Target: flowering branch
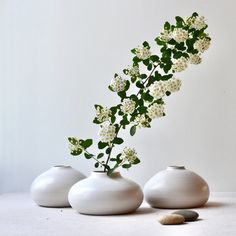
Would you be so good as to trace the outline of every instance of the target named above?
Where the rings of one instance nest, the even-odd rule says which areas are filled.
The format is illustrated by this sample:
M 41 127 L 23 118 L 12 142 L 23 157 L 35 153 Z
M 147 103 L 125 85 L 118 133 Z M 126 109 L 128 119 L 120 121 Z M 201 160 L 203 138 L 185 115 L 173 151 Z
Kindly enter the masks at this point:
M 98 143 L 98 149 L 105 150 L 95 155 L 88 152 L 87 150 L 93 143 L 92 139 L 83 140 L 72 137 L 68 138 L 69 139 L 71 154 L 77 156 L 83 153 L 86 159 L 95 159 L 95 168 L 102 167 L 104 171 L 111 175 L 117 168 L 122 167 L 128 169 L 132 166 L 140 162 L 140 161 L 134 148 L 125 147 L 122 152 L 112 156 L 112 151 L 115 146 L 121 144 L 125 141 L 118 136 L 120 129 L 130 125 L 130 136 L 136 134 L 136 128 L 149 128 L 153 119 L 159 118 L 165 116 L 164 109 L 164 97 L 169 96 L 180 89 L 181 85 L 181 80 L 175 78 L 174 74 L 185 70 L 189 64 L 198 64 L 202 62 L 201 54 L 209 48 L 211 39 L 205 31 L 207 27 L 204 17 L 200 17 L 197 13 L 193 13 L 186 21 L 177 15 L 176 20 L 176 25 L 171 25 L 168 21 L 164 25 L 164 29 L 155 40 L 160 49 L 160 53 L 157 55 L 151 53 L 149 43 L 145 41 L 142 45 L 130 51 L 134 54 L 132 66 L 128 66 L 123 72 L 129 79 L 124 79 L 116 73 L 109 86 L 109 89 L 120 97 L 121 101 L 118 105 L 109 108 L 99 105 L 95 105 L 96 115 L 93 122 L 101 127 L 98 133 L 100 140 Z M 127 94 L 132 83 L 138 90 L 136 94 Z M 107 156 L 106 161 L 102 160 L 106 153 Z

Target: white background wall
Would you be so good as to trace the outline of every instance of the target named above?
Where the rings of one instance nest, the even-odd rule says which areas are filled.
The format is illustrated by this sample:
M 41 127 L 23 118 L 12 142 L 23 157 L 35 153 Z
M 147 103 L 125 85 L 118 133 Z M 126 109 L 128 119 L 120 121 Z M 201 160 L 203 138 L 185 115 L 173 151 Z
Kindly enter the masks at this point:
M 166 100 L 166 117 L 155 121 L 151 129 L 140 130 L 134 138 L 130 138 L 128 134 L 123 134 L 127 139 L 125 145 L 134 146 L 142 160 L 141 164 L 127 171 L 122 171 L 124 175 L 133 179 L 143 185 L 153 174 L 169 165 L 182 164 L 203 176 L 208 182 L 212 191 L 236 191 L 236 173 L 235 169 L 236 147 L 235 137 L 236 131 L 236 85 L 235 74 L 236 32 L 235 1 L 231 0 L 220 1 L 188 0 L 165 1 L 151 0 L 147 1 L 141 0 L 98 0 L 37 0 L 0 0 L 0 78 L 1 82 L 0 87 L 1 120 L 0 125 L 0 192 L 19 191 L 26 191 L 34 178 L 40 173 L 57 164 L 69 164 L 88 175 L 93 169 L 93 163 L 80 157 L 74 158 L 70 156 L 67 147 L 67 136 L 76 136 L 84 138 L 96 137 L 98 127 L 92 124 L 94 113 L 93 104 L 98 103 L 110 106 L 118 102 L 117 96 L 106 89 L 115 72 L 119 72 L 130 63 L 131 57 L 129 50 L 147 40 L 154 46 L 153 40 L 159 33 L 165 21 L 174 21 L 175 15 L 190 16 L 195 10 L 207 18 L 212 39 L 212 46 L 204 56 L 203 63 L 198 66 L 190 66 L 187 71 L 179 74 L 179 78 L 183 79 L 182 91 L 173 95 Z

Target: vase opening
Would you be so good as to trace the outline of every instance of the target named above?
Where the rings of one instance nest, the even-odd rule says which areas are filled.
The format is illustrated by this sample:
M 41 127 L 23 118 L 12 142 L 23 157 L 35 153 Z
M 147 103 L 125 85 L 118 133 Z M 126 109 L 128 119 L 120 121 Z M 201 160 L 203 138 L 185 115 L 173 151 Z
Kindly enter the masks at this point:
M 167 170 L 185 170 L 185 166 L 169 166 L 168 165 Z
M 57 166 L 53 166 L 53 168 L 71 168 L 71 166 L 61 165 L 55 165 Z
M 108 177 L 107 172 L 101 171 L 93 171 L 91 174 L 91 176 L 101 177 L 102 176 L 107 177 L 107 175 Z M 112 178 L 121 177 L 120 172 L 113 172 L 111 176 L 108 176 Z

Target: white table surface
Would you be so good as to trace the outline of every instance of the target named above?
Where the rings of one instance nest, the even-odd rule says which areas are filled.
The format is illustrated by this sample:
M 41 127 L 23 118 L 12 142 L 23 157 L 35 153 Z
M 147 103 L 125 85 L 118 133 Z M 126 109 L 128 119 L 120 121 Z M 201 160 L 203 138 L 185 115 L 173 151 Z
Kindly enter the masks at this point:
M 157 220 L 159 215 L 172 212 L 174 210 L 163 210 L 150 208 L 145 202 L 134 214 L 114 216 L 91 216 L 78 214 L 72 208 L 50 208 L 38 207 L 30 198 L 29 193 L 11 193 L 0 195 L 0 236 L 90 236 L 173 236 L 236 236 L 236 194 L 225 193 L 217 194 L 211 197 L 207 205 L 204 207 L 196 209 L 200 216 L 198 221 L 175 226 L 162 226 Z

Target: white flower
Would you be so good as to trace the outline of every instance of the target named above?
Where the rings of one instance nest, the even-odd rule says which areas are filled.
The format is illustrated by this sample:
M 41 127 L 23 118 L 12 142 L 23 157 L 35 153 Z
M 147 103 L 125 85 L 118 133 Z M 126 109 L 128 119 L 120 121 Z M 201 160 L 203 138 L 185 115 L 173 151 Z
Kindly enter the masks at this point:
M 121 110 L 123 113 L 128 114 L 132 114 L 134 112 L 136 104 L 135 101 L 132 100 L 132 99 L 126 98 L 128 99 L 124 99 L 122 103 Z
M 147 108 L 148 112 L 148 116 L 152 119 L 158 118 L 163 116 L 164 114 L 164 106 L 161 104 L 154 103 L 154 104 Z
M 189 20 L 190 26 L 190 28 L 193 28 L 197 30 L 200 30 L 206 27 L 206 24 L 205 19 L 202 15 L 201 17 L 199 16 L 195 17 L 194 16 L 191 20 L 190 22 Z
M 198 50 L 198 51 L 202 53 L 208 49 L 210 45 L 210 40 L 207 38 L 203 38 L 198 40 L 194 43 L 194 48 Z
M 182 58 L 177 59 L 172 67 L 172 70 L 175 72 L 179 72 L 183 71 L 187 68 L 187 64 L 188 60 L 184 57 L 180 57 Z
M 120 92 L 124 90 L 126 85 L 126 80 L 122 79 L 121 76 L 117 76 L 119 75 L 115 76 L 112 80 L 110 85 L 113 91 L 116 92 Z
M 173 31 L 172 36 L 174 40 L 178 43 L 184 42 L 184 41 L 188 39 L 188 31 L 185 30 L 181 28 L 175 28 Z
M 167 91 L 171 92 L 175 92 L 179 91 L 182 83 L 180 79 L 170 78 L 172 79 L 167 80 L 166 83 Z
M 122 153 L 122 158 L 127 161 L 131 164 L 133 164 L 138 157 L 137 158 L 137 154 L 134 148 L 125 147 Z
M 172 38 L 172 34 L 167 30 L 163 30 L 160 35 L 159 37 L 162 41 L 167 42 L 171 40 Z
M 104 107 L 97 106 L 96 111 L 96 117 L 99 122 L 101 122 L 108 121 L 112 113 L 112 111 L 106 107 L 102 108 Z
M 148 119 L 149 118 L 146 118 L 145 114 L 140 115 L 140 114 L 135 118 L 134 123 L 140 128 L 150 127 L 150 125 Z
M 98 134 L 100 137 L 101 142 L 105 142 L 105 143 L 113 141 L 114 137 L 115 139 L 116 134 L 116 130 L 115 126 L 111 124 L 108 122 L 105 123 L 101 126 L 99 131 Z
M 137 77 L 139 74 L 139 67 L 137 66 L 128 66 L 127 71 L 128 75 L 130 75 L 132 77 Z
M 151 54 L 150 50 L 146 47 L 140 47 L 139 45 L 139 47 L 135 49 L 135 53 L 138 58 L 142 60 L 144 60 L 148 59 L 151 55 Z
M 189 59 L 190 64 L 200 64 L 202 60 L 202 59 L 199 54 L 190 54 L 190 61 Z
M 82 141 L 76 138 L 73 138 L 74 142 L 75 141 L 72 145 L 72 143 L 69 143 L 69 148 L 71 152 L 74 152 L 79 150 L 83 150 L 84 149 L 83 146 L 80 145 L 81 142 Z
M 150 91 L 150 95 L 154 97 L 155 99 L 159 99 L 163 97 L 164 96 L 165 96 L 166 91 L 166 87 L 165 82 L 159 81 L 155 81 L 154 83 L 150 85 L 149 89 Z

